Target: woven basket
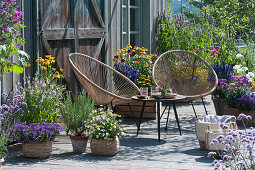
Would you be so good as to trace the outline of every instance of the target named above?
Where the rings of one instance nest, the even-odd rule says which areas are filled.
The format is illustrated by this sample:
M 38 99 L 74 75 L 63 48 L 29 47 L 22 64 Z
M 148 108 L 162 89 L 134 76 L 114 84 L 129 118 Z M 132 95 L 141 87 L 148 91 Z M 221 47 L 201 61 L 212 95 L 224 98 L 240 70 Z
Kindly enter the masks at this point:
M 226 106 L 226 101 L 223 99 L 212 98 L 212 102 L 213 101 L 216 113 L 216 115 L 222 116 L 224 111 L 224 107 Z
M 50 141 L 48 142 L 38 143 L 36 142 L 24 143 L 22 146 L 23 153 L 25 157 L 42 158 L 46 158 L 50 156 L 51 156 L 52 152 L 52 142 Z
M 206 139 L 205 143 L 206 145 L 206 149 L 210 151 L 220 151 L 224 149 L 225 145 L 226 144 L 217 143 L 213 145 L 210 145 L 211 141 L 216 138 L 220 135 L 227 136 L 227 134 L 228 130 L 223 131 L 225 132 L 220 132 L 217 130 L 215 131 L 211 131 L 213 132 L 206 131 Z M 231 145 L 235 146 L 235 148 L 239 148 L 239 138 L 237 138 L 235 143 Z
M 206 147 L 206 131 L 208 130 L 208 126 L 210 126 L 213 131 L 217 130 L 218 129 L 218 125 L 216 123 L 202 122 L 198 122 L 198 120 L 203 120 L 203 118 L 196 118 L 195 121 L 195 130 L 196 136 L 198 140 L 200 145 L 200 149 L 204 150 L 208 149 Z M 232 129 L 237 129 L 237 126 L 235 122 L 232 122 L 225 125 L 229 126 Z
M 119 140 L 117 137 L 116 140 L 112 141 L 105 139 L 93 139 L 92 137 L 90 144 L 91 150 L 93 155 L 111 156 L 115 155 L 118 151 L 119 147 Z

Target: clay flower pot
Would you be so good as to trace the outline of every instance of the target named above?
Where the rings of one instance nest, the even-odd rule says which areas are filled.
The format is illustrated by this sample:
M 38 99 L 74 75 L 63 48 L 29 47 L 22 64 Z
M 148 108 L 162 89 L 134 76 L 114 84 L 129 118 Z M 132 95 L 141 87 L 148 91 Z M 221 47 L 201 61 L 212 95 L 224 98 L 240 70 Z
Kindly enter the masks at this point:
M 72 143 L 74 153 L 75 152 L 83 153 L 86 152 L 87 143 L 89 138 L 89 136 L 70 136 L 70 139 Z

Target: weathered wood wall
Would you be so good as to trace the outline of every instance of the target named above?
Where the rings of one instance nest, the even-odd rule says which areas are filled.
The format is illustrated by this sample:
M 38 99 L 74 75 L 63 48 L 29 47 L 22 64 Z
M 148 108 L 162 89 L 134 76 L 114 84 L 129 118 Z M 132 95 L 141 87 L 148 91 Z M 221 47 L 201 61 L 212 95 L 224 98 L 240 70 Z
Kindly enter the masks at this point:
M 109 65 L 112 65 L 112 57 L 118 48 L 121 48 L 122 20 L 121 5 L 123 0 L 36 0 L 19 0 L 22 8 L 25 14 L 24 17 L 26 27 L 24 30 L 24 35 L 26 42 L 24 49 L 31 57 L 30 62 L 33 66 L 26 70 L 26 75 L 33 76 L 39 67 L 35 64 L 35 59 L 46 54 L 50 54 L 56 57 L 58 67 L 64 69 L 65 77 L 72 91 L 79 92 L 79 86 L 75 79 L 68 62 L 67 59 L 68 54 L 75 51 L 96 57 Z M 142 45 L 154 52 L 155 32 L 155 19 L 159 10 L 166 10 L 167 6 L 167 0 L 139 0 L 142 2 L 143 32 L 146 33 L 141 40 L 142 41 Z M 6 76 L 5 76 L 2 82 L 2 91 L 6 92 L 10 90 L 15 83 L 15 81 L 22 81 L 24 76 L 21 75 L 17 76 L 12 73 Z M 92 3 L 97 3 L 98 11 L 93 8 Z M 99 53 L 97 49 L 101 49 Z

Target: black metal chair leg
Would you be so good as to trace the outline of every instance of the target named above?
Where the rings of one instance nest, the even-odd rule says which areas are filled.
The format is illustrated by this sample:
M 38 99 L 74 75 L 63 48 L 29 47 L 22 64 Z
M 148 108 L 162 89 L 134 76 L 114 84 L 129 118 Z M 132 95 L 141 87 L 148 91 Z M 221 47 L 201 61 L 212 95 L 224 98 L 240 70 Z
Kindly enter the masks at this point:
M 128 104 L 129 108 L 132 115 L 134 121 L 137 127 L 138 127 L 137 120 L 136 122 L 135 117 L 131 107 L 129 103 Z
M 203 98 L 204 97 L 201 98 L 205 111 L 206 115 L 208 115 L 208 110 L 207 112 L 205 104 Z
M 197 117 L 197 116 L 193 103 L 193 101 L 191 101 L 191 103 L 196 119 Z
M 167 130 L 168 122 L 169 121 L 170 109 L 171 104 L 168 103 L 168 108 L 169 106 L 168 111 L 167 119 L 166 123 L 165 130 Z
M 180 134 L 180 137 L 182 135 L 180 126 L 177 112 L 175 104 L 176 103 L 172 103 L 173 107 L 173 108 L 175 115 L 176 120 Z
M 138 135 L 140 128 L 141 122 L 143 117 L 145 105 L 146 105 L 146 101 L 144 101 L 143 104 L 141 112 L 139 121 L 137 131 L 137 135 Z

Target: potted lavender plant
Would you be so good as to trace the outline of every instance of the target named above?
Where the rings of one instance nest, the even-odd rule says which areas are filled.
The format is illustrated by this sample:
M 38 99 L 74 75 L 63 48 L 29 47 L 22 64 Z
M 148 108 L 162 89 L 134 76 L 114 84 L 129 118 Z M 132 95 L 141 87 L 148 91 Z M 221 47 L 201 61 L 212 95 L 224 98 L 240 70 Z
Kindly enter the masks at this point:
M 10 129 L 10 137 L 20 143 L 23 143 L 22 147 L 23 153 L 25 157 L 44 158 L 46 158 L 50 156 L 52 152 L 52 140 L 59 134 L 62 129 L 58 124 L 50 123 L 44 123 L 46 122 L 40 123 L 34 123 L 26 124 L 26 122 L 24 123 L 18 124 L 14 126 Z
M 64 121 L 66 128 L 66 133 L 70 135 L 70 139 L 72 143 L 74 153 L 75 152 L 79 152 L 81 153 L 86 152 L 86 148 L 89 137 L 88 130 L 88 124 L 90 117 L 91 119 L 91 114 L 94 110 L 94 104 L 93 100 L 90 99 L 89 96 L 86 96 L 86 93 L 82 95 L 80 94 L 78 97 L 76 102 L 72 101 L 70 92 L 68 92 L 66 97 L 64 101 L 64 104 L 60 107 L 62 117 Z

